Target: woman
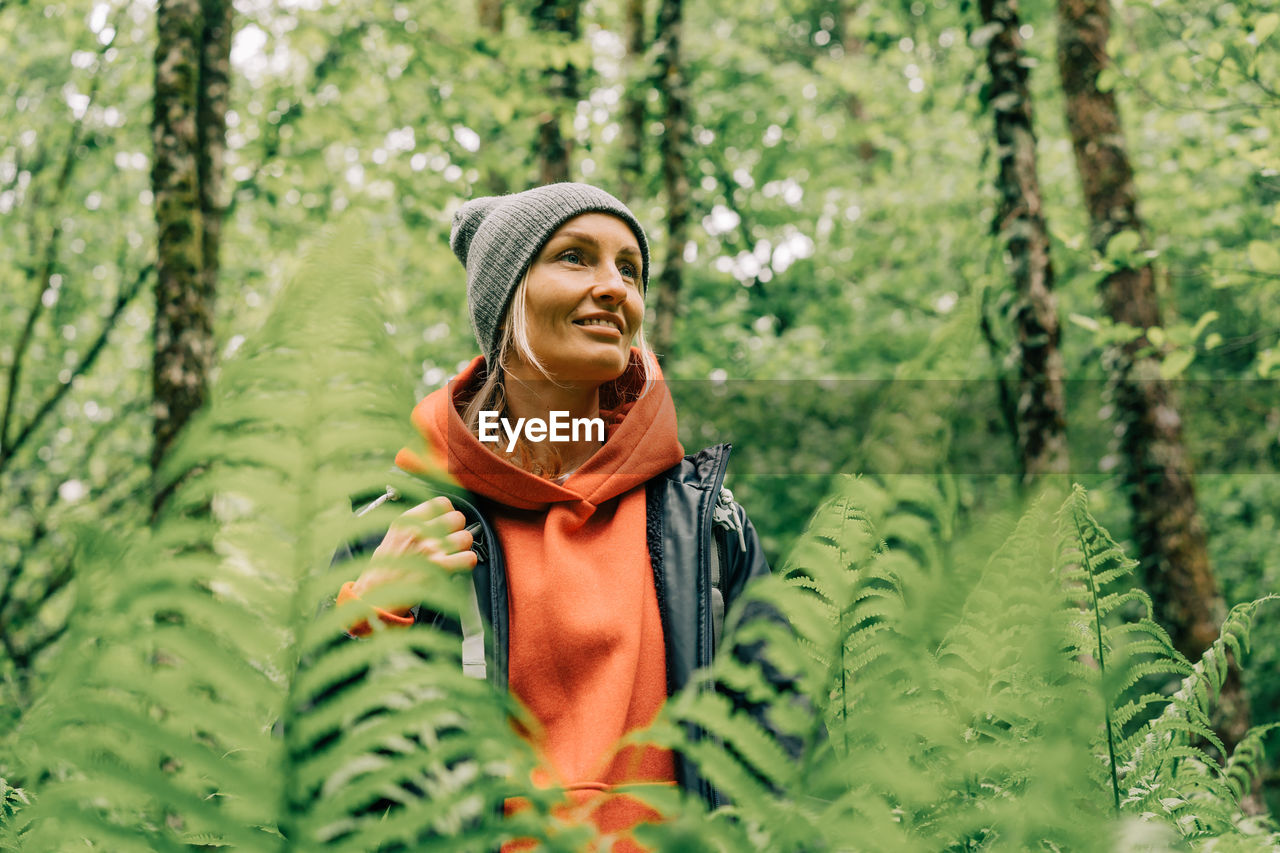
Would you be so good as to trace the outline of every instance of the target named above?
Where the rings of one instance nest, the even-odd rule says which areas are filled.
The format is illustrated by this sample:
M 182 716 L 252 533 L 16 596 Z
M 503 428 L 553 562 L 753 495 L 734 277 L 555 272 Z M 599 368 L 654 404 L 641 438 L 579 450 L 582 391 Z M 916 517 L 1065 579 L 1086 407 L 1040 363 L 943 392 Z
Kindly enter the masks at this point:
M 724 610 L 751 579 L 769 572 L 754 529 L 722 485 L 729 447 L 722 445 L 686 456 L 677 438 L 674 405 L 642 333 L 650 247 L 633 213 L 612 195 L 589 185 L 563 183 L 467 202 L 456 214 L 450 244 L 466 270 L 471 321 L 482 352 L 453 382 L 419 402 L 412 419 L 468 498 L 439 497 L 413 508 L 383 539 L 376 556 L 423 552 L 448 569 L 471 569 L 483 636 L 484 658 L 464 652 L 464 662 L 522 700 L 542 728 L 531 736 L 547 783 L 563 785 L 601 832 L 621 832 L 654 815 L 634 799 L 609 793 L 619 784 L 679 784 L 716 804 L 718 796 L 683 758 L 656 747 L 617 748 L 621 737 L 652 722 L 663 702 L 711 660 Z M 339 601 L 352 599 L 397 576 L 374 563 L 357 581 L 345 585 Z M 603 429 L 547 436 L 529 424 L 603 420 Z M 396 464 L 418 473 L 433 467 L 415 454 L 402 450 Z M 415 619 L 407 611 L 378 613 L 385 622 L 407 625 Z M 471 629 L 478 647 L 481 626 Z

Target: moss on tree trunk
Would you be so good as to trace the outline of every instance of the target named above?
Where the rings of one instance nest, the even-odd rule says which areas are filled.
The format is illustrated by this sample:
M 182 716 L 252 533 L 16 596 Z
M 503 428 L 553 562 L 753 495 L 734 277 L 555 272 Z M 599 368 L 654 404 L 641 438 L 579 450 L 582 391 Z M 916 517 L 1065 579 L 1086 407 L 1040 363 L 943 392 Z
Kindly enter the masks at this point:
M 1027 85 L 1027 69 L 1016 0 L 980 0 L 980 12 L 984 23 L 994 29 L 987 47 L 986 61 L 991 77 L 988 104 L 993 115 L 999 167 L 996 183 L 1000 201 L 993 229 L 1005 246 L 1016 295 L 1012 316 L 1016 339 L 1013 355 L 1018 369 L 1018 391 L 1013 405 L 1019 463 L 1024 484 L 1044 474 L 1067 474 L 1068 460 L 1063 373 L 1053 269 L 1038 173 L 1032 99 Z
M 1159 355 L 1142 355 L 1152 347 L 1145 330 L 1161 322 L 1152 264 L 1140 262 L 1118 268 L 1104 277 L 1099 286 L 1104 310 L 1114 320 L 1145 332 L 1109 354 L 1108 366 L 1138 554 L 1146 584 L 1160 618 L 1178 650 L 1194 660 L 1214 641 L 1225 614 L 1225 606 L 1208 559 L 1206 530 L 1198 508 L 1191 462 L 1182 438 L 1182 422 L 1173 387 L 1161 377 Z M 1131 231 L 1139 235 L 1141 249 L 1147 245 L 1115 94 L 1098 88 L 1098 76 L 1109 64 L 1110 7 L 1107 0 L 1058 0 L 1058 64 L 1066 102 L 1067 120 L 1090 221 L 1092 247 L 1101 254 L 1116 235 Z M 1230 751 L 1249 727 L 1249 706 L 1237 673 L 1225 684 L 1216 728 Z

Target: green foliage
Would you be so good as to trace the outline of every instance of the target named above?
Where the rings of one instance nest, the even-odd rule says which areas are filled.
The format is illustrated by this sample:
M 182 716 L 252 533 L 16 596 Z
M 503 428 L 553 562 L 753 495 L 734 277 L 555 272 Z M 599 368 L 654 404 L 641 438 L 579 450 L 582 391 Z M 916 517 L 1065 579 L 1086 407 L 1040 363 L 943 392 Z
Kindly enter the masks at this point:
M 127 1 L 86 4 L 0 3 L 0 29 L 13 45 L 0 77 L 0 395 L 13 397 L 15 429 L 55 404 L 0 472 L 0 775 L 36 793 L 73 774 L 68 763 L 45 768 L 24 737 L 36 711 L 82 698 L 64 672 L 68 660 L 110 660 L 94 635 L 129 638 L 121 579 L 153 562 L 134 588 L 213 604 L 240 594 L 245 636 L 209 633 L 208 645 L 234 660 L 265 635 L 258 608 L 272 611 L 278 648 L 253 651 L 244 681 L 276 692 L 249 703 L 259 725 L 286 718 L 288 683 L 320 684 L 344 665 L 321 651 L 333 625 L 301 615 L 333 587 L 318 555 L 340 529 L 341 495 L 378 487 L 397 431 L 412 400 L 440 384 L 473 350 L 462 301 L 463 277 L 446 245 L 450 215 L 463 198 L 532 183 L 537 117 L 563 106 L 576 176 L 616 188 L 626 98 L 648 102 L 642 181 L 632 202 L 661 256 L 665 206 L 654 152 L 653 75 L 624 69 L 619 0 L 583 5 L 584 38 L 576 43 L 531 28 L 528 3 L 509 4 L 503 33 L 484 31 L 467 5 L 425 0 L 259 5 L 238 10 L 218 331 L 226 363 L 219 404 L 185 458 L 222 460 L 187 492 L 190 508 L 212 499 L 213 519 L 174 517 L 154 540 L 139 532 L 147 505 L 148 271 L 152 249 L 148 128 L 154 3 Z M 1003 273 L 986 228 L 991 219 L 989 118 L 982 108 L 981 38 L 970 7 L 953 1 L 842 4 L 779 0 L 755 5 L 717 1 L 686 5 L 685 55 L 692 105 L 692 233 L 670 376 L 698 383 L 679 408 L 687 448 L 722 438 L 737 443 L 732 483 L 774 555 L 787 553 L 824 494 L 841 490 L 816 522 L 839 547 L 800 542 L 790 572 L 837 634 L 812 638 L 791 664 L 814 689 L 833 735 L 843 719 L 865 724 L 868 742 L 896 745 L 908 757 L 901 795 L 859 805 L 896 839 L 908 809 L 952 790 L 920 778 L 921 742 L 943 701 L 846 678 L 838 686 L 827 668 L 842 657 L 855 672 L 907 673 L 963 693 L 1002 665 L 984 659 L 969 680 L 901 665 L 945 652 L 948 672 L 972 655 L 961 620 L 1002 606 L 1000 570 L 983 568 L 1017 515 L 1001 505 L 1013 460 L 993 400 L 966 404 L 944 380 L 985 378 L 994 367 L 956 336 L 937 359 L 916 358 L 946 324 L 974 334 L 972 307 Z M 1163 303 L 1168 373 L 1185 380 L 1182 411 L 1216 570 L 1229 603 L 1248 602 L 1280 587 L 1273 550 L 1279 496 L 1273 475 L 1280 451 L 1276 402 L 1267 385 L 1252 385 L 1228 406 L 1213 392 L 1280 371 L 1274 230 L 1280 222 L 1277 17 L 1266 0 L 1204 6 L 1189 0 L 1135 0 L 1114 16 L 1112 89 L 1120 101 Z M 253 350 L 286 331 L 280 320 L 258 333 L 300 247 L 344 210 L 364 219 L 382 275 L 377 302 L 355 290 L 331 315 L 377 304 L 354 348 L 372 356 L 364 369 L 397 389 L 335 388 L 313 409 L 336 429 L 286 441 L 283 424 L 306 415 L 290 385 L 324 364 Z M 1022 3 L 1042 179 L 1061 306 L 1092 334 L 1068 326 L 1062 340 L 1069 379 L 1098 377 L 1105 345 L 1147 332 L 1094 320 L 1098 266 L 1151 260 L 1129 236 L 1091 257 L 1053 68 L 1053 3 Z M 1087 397 L 1070 409 L 1074 470 L 1092 485 L 1092 510 L 1124 542 L 1123 506 L 1094 399 Z M 1162 672 L 1123 692 L 1108 680 L 1117 745 L 1132 740 L 1175 688 Z M 1280 630 L 1273 619 L 1257 626 L 1248 686 L 1258 720 L 1280 705 Z M 337 440 L 368 427 L 373 431 L 324 491 L 289 493 Z M 582 83 L 578 105 L 552 103 L 541 69 L 572 62 Z M 1117 667 L 1185 668 L 1191 664 L 1118 644 Z M 671 844 L 703 845 L 700 810 L 686 803 Z M 735 407 L 705 389 L 710 376 L 756 385 Z M 155 667 L 179 687 L 183 680 L 140 652 L 113 667 L 140 680 Z M 899 761 L 855 765 L 893 792 Z M 284 735 L 224 734 L 278 757 Z M 858 703 L 912 723 L 891 738 Z M 300 525 L 309 501 L 333 510 L 307 539 Z M 1163 723 L 1176 740 L 1204 721 L 1192 711 Z M 15 345 L 29 317 L 35 324 L 14 388 Z M 158 684 L 130 688 L 157 709 L 173 699 Z M 1258 737 L 1237 748 L 1238 768 L 1258 766 Z M 1141 621 L 1142 601 L 1129 598 L 1112 619 Z M 1026 628 L 987 622 L 977 630 L 1018 639 Z M 1138 627 L 1118 636 L 1159 646 L 1158 636 Z M 101 357 L 81 372 L 92 343 L 105 333 Z M 114 670 L 103 670 L 83 690 L 111 686 Z M 855 489 L 836 478 L 848 470 L 868 473 Z M 727 839 L 746 839 L 739 826 L 715 824 Z M 841 791 L 848 775 L 832 774 L 822 790 Z M 352 409 L 385 413 L 361 427 Z M 254 402 L 274 381 L 283 397 Z M 945 470 L 1004 476 L 929 477 Z M 170 562 L 188 574 L 161 577 Z M 1079 659 L 1069 677 L 1091 675 Z M 244 427 L 235 448 L 221 439 Z
M 0 776 L 0 850 L 18 850 L 19 833 L 18 826 L 26 818 L 18 814 L 32 802 L 23 789 L 10 786 L 4 778 Z
M 145 410 L 150 361 L 145 309 L 139 304 L 149 278 L 153 226 L 147 186 L 152 26 L 138 3 L 73 4 L 47 9 L 12 3 L 0 6 L 0 34 L 12 41 L 22 35 L 28 49 L 12 55 L 0 70 L 0 322 L 0 517 L 0 628 L 1 732 L 32 697 L 30 680 L 64 632 L 71 597 L 72 527 L 86 517 L 120 526 L 136 524 L 143 504 L 133 492 L 146 482 Z
M 917 378 L 900 370 L 967 299 L 1004 276 L 986 225 L 991 219 L 989 116 L 980 108 L 982 49 L 972 9 L 953 1 L 845 5 L 788 0 L 754 6 L 718 1 L 687 6 L 684 48 L 692 105 L 691 244 L 669 377 L 697 381 Z M 529 3 L 510 6 L 500 34 L 481 27 L 472 7 L 433 0 L 356 0 L 338 5 L 264 6 L 239 10 L 227 158 L 229 213 L 224 227 L 218 327 L 220 349 L 231 351 L 260 325 L 293 255 L 315 230 L 346 210 L 366 215 L 386 268 L 384 332 L 420 394 L 439 386 L 473 350 L 462 300 L 463 279 L 446 243 L 450 216 L 462 199 L 533 182 L 537 117 L 552 108 L 541 67 L 573 61 L 581 82 L 580 102 L 565 112 L 575 175 L 616 189 L 625 140 L 623 108 L 631 95 L 647 105 L 641 183 L 632 201 L 661 259 L 665 211 L 655 149 L 656 95 L 649 56 L 633 74 L 623 61 L 621 0 L 583 5 L 583 39 L 575 43 L 531 27 Z M 45 286 L 40 277 L 47 257 L 61 283 L 51 310 L 41 310 L 16 402 L 22 420 L 31 415 L 99 330 L 114 298 L 147 271 L 153 239 L 147 181 L 152 4 L 0 5 L 0 32 L 22 35 L 25 48 L 0 70 L 0 198 L 8 240 L 0 247 L 0 366 L 10 367 L 11 345 Z M 1278 211 L 1270 142 L 1280 133 L 1264 89 L 1274 90 L 1275 43 L 1265 2 L 1236 3 L 1208 14 L 1188 1 L 1136 4 L 1114 24 L 1126 37 L 1114 86 L 1125 113 L 1142 205 L 1172 307 L 1189 321 L 1217 310 L 1220 346 L 1202 340 L 1182 377 L 1275 375 L 1277 315 L 1269 257 Z M 145 503 L 149 314 L 141 297 L 124 313 L 95 368 L 81 377 L 0 477 L 0 573 L 20 579 L 9 619 L 16 647 L 0 664 L 25 683 L 66 622 L 66 530 L 79 517 L 135 526 Z M 681 404 L 682 437 L 689 446 L 724 436 L 742 448 L 730 484 L 752 510 L 771 556 L 784 555 L 837 472 L 863 471 L 864 398 L 840 386 L 790 396 L 791 422 L 771 406 L 734 408 L 730 425 L 711 407 Z M 1042 181 L 1063 313 L 1094 316 L 1095 282 L 1053 67 L 1052 3 L 1023 3 Z M 956 431 L 987 447 L 1001 447 L 995 406 L 952 412 Z M 1097 376 L 1099 345 L 1069 329 L 1063 340 L 1068 379 Z M 798 420 L 817 425 L 818 439 L 795 458 L 783 458 Z M 1071 439 L 1102 434 L 1090 405 L 1072 409 Z M 1215 439 L 1216 418 L 1207 417 L 1192 452 L 1218 453 L 1235 445 Z M 1110 470 L 1101 451 L 1075 455 L 1081 476 Z M 985 468 L 1010 471 L 1007 455 L 992 453 Z M 1194 429 L 1201 410 L 1188 408 L 1184 419 Z
M 170 471 L 199 470 L 184 482 L 154 533 L 122 541 L 86 528 L 80 536 L 78 616 L 49 687 L 20 724 L 18 736 L 30 746 L 23 771 L 43 780 L 28 841 L 31 849 L 62 849 L 78 837 L 110 850 L 182 849 L 191 844 L 229 845 L 238 849 L 385 849 L 442 834 L 467 850 L 495 844 L 528 823 L 484 820 L 508 796 L 523 792 L 536 806 L 546 794 L 523 790 L 532 764 L 506 719 L 519 713 L 487 684 L 462 677 L 459 649 L 435 631 L 381 631 L 364 643 L 344 639 L 343 627 L 361 618 L 348 607 L 316 613 L 355 566 L 327 567 L 335 545 L 386 527 L 383 515 L 352 521 L 346 495 L 369 491 L 384 469 L 382 450 L 404 439 L 397 413 L 407 398 L 403 385 L 386 381 L 378 315 L 347 302 L 377 285 L 376 267 L 365 254 L 333 236 L 284 294 L 262 333 L 225 366 L 211 405 L 171 460 Z M 464 588 L 418 564 L 404 593 L 445 615 L 459 613 Z M 430 806 L 413 810 L 393 807 L 410 796 Z
M 946 545 L 945 527 L 920 509 L 948 503 L 931 478 L 903 477 L 884 487 L 865 479 L 848 479 L 818 511 L 782 575 L 759 587 L 729 621 L 739 627 L 711 675 L 718 687 L 770 708 L 765 725 L 800 746 L 789 761 L 764 748 L 760 726 L 742 712 L 723 719 L 728 706 L 705 685 L 671 705 L 671 719 L 712 733 L 714 746 L 675 724 L 663 731 L 671 742 L 707 755 L 706 772 L 735 802 L 709 836 L 724 845 L 739 831 L 768 849 L 829 849 L 857 837 L 859 850 L 1102 849 L 1142 835 L 1223 849 L 1269 850 L 1277 839 L 1266 826 L 1242 820 L 1237 803 L 1247 779 L 1261 764 L 1261 739 L 1271 726 L 1258 727 L 1221 769 L 1200 743 L 1216 741 L 1206 717 L 1224 678 L 1223 656 L 1228 647 L 1242 659 L 1259 602 L 1236 608 L 1223 626 L 1223 638 L 1194 666 L 1181 658 L 1149 615 L 1147 595 L 1127 586 L 1133 566 L 1089 513 L 1083 489 L 1075 488 L 1054 518 L 1038 500 L 994 551 L 986 535 L 962 536 Z M 765 640 L 770 670 L 790 677 L 767 679 L 736 654 Z M 1132 688 L 1159 674 L 1182 679 L 1176 691 L 1133 696 Z M 795 628 L 746 615 L 775 607 Z M 797 692 L 824 712 L 825 731 L 816 728 Z M 1166 827 L 1140 831 L 1110 816 Z M 897 547 L 877 538 L 876 530 L 896 530 Z M 948 598 L 962 601 L 958 610 L 939 605 Z M 647 836 L 660 843 L 663 831 L 653 827 Z
M 1205 508 L 1205 522 L 1209 530 L 1222 531 L 1211 539 L 1214 566 L 1229 602 L 1250 601 L 1280 589 L 1280 566 L 1269 557 L 1273 549 L 1278 518 L 1275 508 L 1280 497 L 1280 482 L 1275 477 L 1257 476 L 1229 477 L 1202 477 L 1200 482 Z M 1252 646 L 1253 665 L 1244 674 L 1256 720 L 1267 720 L 1273 708 L 1280 707 L 1280 682 L 1267 676 L 1280 671 L 1280 620 L 1264 620 L 1257 628 Z
M 514 837 L 531 837 L 550 849 L 577 850 L 587 835 L 551 816 L 558 792 L 529 783 L 534 760 L 508 721 L 523 712 L 494 685 L 462 676 L 457 638 L 427 625 L 348 640 L 342 630 L 368 610 L 322 606 L 357 565 L 328 566 L 334 545 L 385 529 L 386 514 L 352 518 L 346 495 L 379 490 L 384 449 L 409 439 L 398 416 L 410 395 L 385 373 L 378 314 L 352 298 L 378 285 L 379 265 L 340 234 L 326 236 L 264 325 L 224 367 L 209 409 L 186 435 L 169 471 L 194 469 L 154 532 L 125 539 L 87 526 L 79 532 L 77 618 L 45 692 L 19 723 L 24 777 L 37 781 L 35 802 L 19 811 L 27 849 L 181 850 L 194 845 L 307 850 L 488 849 Z M 1234 609 L 1220 640 L 1194 667 L 1174 653 L 1141 592 L 1126 587 L 1133 565 L 1089 513 L 1083 490 L 1074 490 L 1055 519 L 1042 498 L 1017 520 L 1001 512 L 967 524 L 953 477 L 903 474 L 840 480 L 778 575 L 752 587 L 728 617 L 723 652 L 710 672 L 673 701 L 648 736 L 685 751 L 733 805 L 708 814 L 700 800 L 668 791 L 637 793 L 673 818 L 637 832 L 657 849 L 814 849 L 931 850 L 1109 850 L 1122 830 L 1115 813 L 1162 826 L 1189 843 L 1230 842 L 1242 849 L 1265 849 L 1267 828 L 1239 822 L 1236 799 L 1261 762 L 1262 727 L 1220 769 L 1193 737 L 1213 739 L 1205 717 L 1221 687 L 1225 650 L 1244 658 L 1256 604 Z M 448 618 L 462 612 L 466 583 L 426 566 L 414 566 L 409 580 L 368 603 L 410 598 Z M 1130 691 L 1154 675 L 1181 679 L 1172 694 Z M 532 805 L 514 818 L 500 818 L 503 801 L 517 795 Z M 946 335 L 922 359 L 946 355 Z

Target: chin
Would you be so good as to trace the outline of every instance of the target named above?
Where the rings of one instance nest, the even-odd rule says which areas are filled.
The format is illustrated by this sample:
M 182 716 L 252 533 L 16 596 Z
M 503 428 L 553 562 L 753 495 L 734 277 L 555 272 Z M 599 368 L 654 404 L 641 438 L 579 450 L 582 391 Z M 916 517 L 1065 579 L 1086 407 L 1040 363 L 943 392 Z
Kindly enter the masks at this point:
M 571 381 L 588 381 L 602 384 L 616 380 L 625 372 L 629 362 L 629 353 L 625 356 L 620 355 L 610 358 L 573 359 L 556 366 L 551 372 L 556 378 Z

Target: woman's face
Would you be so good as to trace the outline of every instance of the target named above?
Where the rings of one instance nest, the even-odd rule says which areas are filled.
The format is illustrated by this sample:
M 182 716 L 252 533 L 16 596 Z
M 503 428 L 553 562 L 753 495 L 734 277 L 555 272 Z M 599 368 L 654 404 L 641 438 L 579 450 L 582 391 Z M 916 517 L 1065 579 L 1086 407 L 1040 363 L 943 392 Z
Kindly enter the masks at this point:
M 605 383 L 621 376 L 629 361 L 631 344 L 645 317 L 642 292 L 642 257 L 638 241 L 628 225 L 612 215 L 594 212 L 579 215 L 560 226 L 532 261 L 526 285 L 525 306 L 527 333 L 531 350 L 556 381 Z M 508 373 L 520 379 L 537 379 L 543 376 L 530 366 L 518 363 L 508 366 Z

